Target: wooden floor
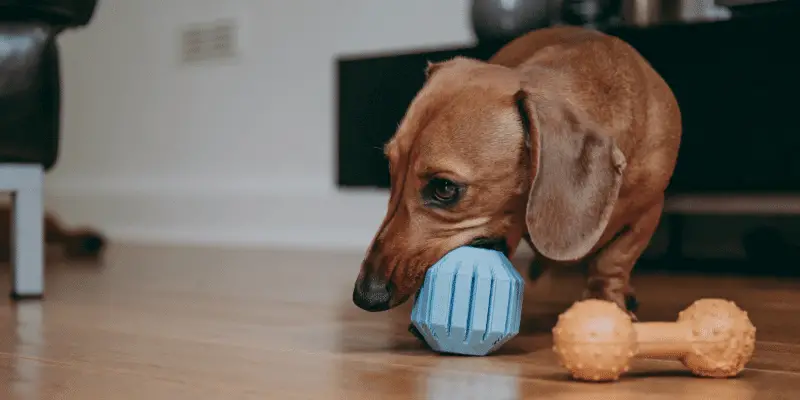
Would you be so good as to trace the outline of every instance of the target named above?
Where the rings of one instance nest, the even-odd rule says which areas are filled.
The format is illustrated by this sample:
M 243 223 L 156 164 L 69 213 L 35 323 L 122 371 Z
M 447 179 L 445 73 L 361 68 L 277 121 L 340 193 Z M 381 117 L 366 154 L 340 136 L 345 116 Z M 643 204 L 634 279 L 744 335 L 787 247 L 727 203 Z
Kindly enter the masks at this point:
M 571 382 L 553 359 L 549 330 L 558 315 L 581 290 L 578 277 L 558 277 L 531 290 L 526 297 L 522 333 L 495 355 L 481 358 L 442 356 L 425 351 L 406 330 L 410 305 L 387 313 L 373 314 L 360 311 L 351 302 L 352 284 L 361 254 L 164 248 L 118 246 L 110 248 L 102 264 L 61 264 L 49 266 L 46 300 L 15 304 L 4 299 L 0 311 L 0 400 L 243 399 L 590 399 L 795 399 L 800 388 L 800 282 L 783 279 L 746 279 L 675 276 L 638 276 L 636 282 L 642 307 L 639 315 L 642 320 L 671 320 L 695 298 L 720 296 L 732 299 L 748 311 L 758 330 L 758 347 L 749 368 L 738 379 L 716 380 L 691 377 L 678 362 L 649 360 L 637 362 L 623 381 L 609 384 Z M 5 278 L 0 289 L 9 290 Z

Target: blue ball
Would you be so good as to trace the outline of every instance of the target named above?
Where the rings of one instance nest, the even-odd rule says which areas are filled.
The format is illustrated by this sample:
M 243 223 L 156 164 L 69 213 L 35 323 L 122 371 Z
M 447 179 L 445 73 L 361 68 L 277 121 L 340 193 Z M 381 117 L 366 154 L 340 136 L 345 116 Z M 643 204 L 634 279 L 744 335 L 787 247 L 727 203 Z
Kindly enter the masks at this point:
M 519 333 L 524 285 L 524 280 L 508 259 L 501 252 L 471 247 L 459 247 L 448 253 L 427 271 L 422 287 L 416 295 L 411 317 L 412 323 L 434 351 L 445 353 L 480 356 L 495 351 Z

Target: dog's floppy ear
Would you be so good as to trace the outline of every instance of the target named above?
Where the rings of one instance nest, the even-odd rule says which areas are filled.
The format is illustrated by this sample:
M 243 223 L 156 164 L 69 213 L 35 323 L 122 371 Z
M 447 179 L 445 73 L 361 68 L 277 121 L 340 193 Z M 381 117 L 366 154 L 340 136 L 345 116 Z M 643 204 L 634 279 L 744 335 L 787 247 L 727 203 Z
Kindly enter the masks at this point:
M 527 203 L 526 224 L 532 242 L 537 251 L 547 258 L 560 261 L 571 261 L 581 258 L 591 250 L 600 238 L 608 223 L 622 183 L 622 174 L 626 164 L 625 157 L 615 144 L 613 138 L 601 134 L 566 106 L 556 101 L 540 98 L 523 89 L 514 96 L 530 152 L 531 184 Z
M 425 75 L 426 79 L 429 79 L 442 65 L 441 61 L 439 63 L 428 61 L 427 64 L 425 71 Z

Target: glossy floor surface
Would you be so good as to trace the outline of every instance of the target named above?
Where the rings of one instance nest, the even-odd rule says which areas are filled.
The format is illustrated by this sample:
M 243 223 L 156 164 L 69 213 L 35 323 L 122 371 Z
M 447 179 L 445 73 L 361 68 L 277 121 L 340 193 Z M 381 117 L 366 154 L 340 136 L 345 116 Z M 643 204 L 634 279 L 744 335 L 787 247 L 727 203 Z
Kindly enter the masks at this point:
M 727 297 L 747 309 L 758 330 L 756 353 L 747 370 L 737 379 L 717 380 L 692 377 L 677 361 L 639 360 L 621 382 L 607 384 L 572 382 L 554 360 L 549 332 L 559 312 L 563 311 L 581 290 L 580 277 L 567 275 L 528 288 L 521 334 L 493 356 L 478 358 L 435 355 L 426 350 L 407 332 L 410 304 L 391 312 L 374 314 L 361 311 L 351 304 L 352 284 L 358 269 L 359 254 L 112 246 L 100 264 L 56 263 L 48 267 L 46 299 L 15 304 L 5 299 L 0 306 L 0 399 L 116 400 L 121 399 L 173 400 L 188 399 L 593 399 L 794 399 L 800 386 L 800 282 L 774 279 L 708 278 L 693 276 L 641 275 L 636 279 L 643 320 L 674 320 L 680 310 L 699 297 Z M 4 278 L 1 290 L 9 289 Z

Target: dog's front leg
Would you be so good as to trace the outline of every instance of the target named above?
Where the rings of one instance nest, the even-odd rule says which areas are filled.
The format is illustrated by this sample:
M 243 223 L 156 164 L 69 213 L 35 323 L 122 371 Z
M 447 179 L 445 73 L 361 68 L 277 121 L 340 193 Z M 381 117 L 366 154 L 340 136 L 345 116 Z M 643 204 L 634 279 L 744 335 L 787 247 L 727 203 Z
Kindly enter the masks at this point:
M 529 280 L 535 282 L 550 268 L 549 261 L 535 254 L 535 248 L 529 235 L 525 234 L 523 238 L 530 248 L 534 253 L 533 257 L 529 263 L 528 272 L 528 276 Z
M 589 261 L 587 285 L 584 294 L 584 298 L 594 298 L 612 301 L 628 312 L 633 319 L 637 319 L 635 314 L 638 306 L 634 291 L 630 283 L 630 274 L 636 262 L 648 245 L 659 223 L 663 208 L 663 197 L 654 205 L 646 209 L 631 225 L 597 253 L 593 259 Z

